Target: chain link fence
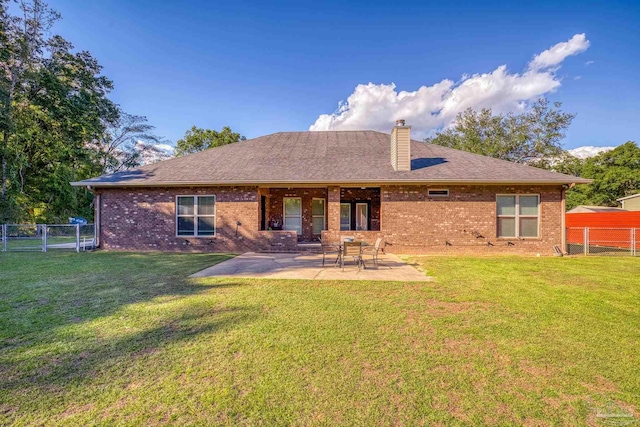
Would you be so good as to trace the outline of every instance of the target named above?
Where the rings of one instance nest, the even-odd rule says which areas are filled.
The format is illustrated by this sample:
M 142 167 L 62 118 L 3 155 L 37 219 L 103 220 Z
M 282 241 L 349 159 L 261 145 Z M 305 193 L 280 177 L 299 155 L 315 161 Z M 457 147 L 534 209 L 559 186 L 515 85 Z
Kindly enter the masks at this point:
M 39 251 L 46 252 L 52 250 L 69 250 L 77 252 L 94 249 L 96 244 L 95 228 L 94 224 L 79 225 L 71 224 L 4 224 L 0 226 L 0 234 L 2 241 L 2 251 Z
M 574 228 L 566 228 L 567 253 L 570 255 L 580 254 L 589 255 L 619 255 L 636 256 L 640 254 L 640 228 L 607 228 L 585 227 L 578 227 Z

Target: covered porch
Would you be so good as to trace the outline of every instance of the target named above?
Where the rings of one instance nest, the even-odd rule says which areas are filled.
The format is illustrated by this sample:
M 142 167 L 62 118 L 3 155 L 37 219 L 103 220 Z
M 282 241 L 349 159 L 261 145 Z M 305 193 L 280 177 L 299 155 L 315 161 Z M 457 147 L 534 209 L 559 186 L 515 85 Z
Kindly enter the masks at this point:
M 373 240 L 381 233 L 381 187 L 327 186 L 323 187 L 262 187 L 258 189 L 259 203 L 259 219 L 260 231 L 272 235 L 276 239 L 306 243 L 318 242 L 322 239 L 334 241 L 339 239 L 340 234 L 352 236 L 368 241 Z

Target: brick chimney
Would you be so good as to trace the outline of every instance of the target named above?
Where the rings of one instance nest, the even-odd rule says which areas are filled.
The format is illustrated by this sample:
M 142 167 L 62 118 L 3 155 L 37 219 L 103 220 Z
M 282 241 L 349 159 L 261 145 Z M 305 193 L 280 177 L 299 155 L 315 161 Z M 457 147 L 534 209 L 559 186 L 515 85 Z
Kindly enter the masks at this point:
M 411 154 L 410 150 L 411 142 L 411 126 L 405 126 L 405 120 L 396 120 L 396 126 L 392 129 L 391 138 L 391 162 L 395 171 L 411 171 Z

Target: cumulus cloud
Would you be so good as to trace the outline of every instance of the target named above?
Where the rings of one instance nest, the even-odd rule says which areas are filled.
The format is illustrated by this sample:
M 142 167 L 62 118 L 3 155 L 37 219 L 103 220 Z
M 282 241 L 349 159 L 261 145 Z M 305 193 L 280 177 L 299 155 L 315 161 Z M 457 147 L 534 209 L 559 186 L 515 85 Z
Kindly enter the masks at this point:
M 429 86 L 422 86 L 414 91 L 397 91 L 394 83 L 386 84 L 359 84 L 347 99 L 339 103 L 338 109 L 333 114 L 321 114 L 309 129 L 313 131 L 330 130 L 347 130 L 370 129 L 388 132 L 397 119 L 406 119 L 413 127 L 416 137 L 424 137 L 434 130 L 442 128 L 450 124 L 458 113 L 468 108 L 491 108 L 496 114 L 524 110 L 529 102 L 555 90 L 562 84 L 555 73 L 564 59 L 581 52 L 588 48 L 589 43 L 584 34 L 577 34 L 568 41 L 557 44 L 535 56 L 522 73 L 510 73 L 504 64 L 489 73 L 465 75 L 457 82 L 447 79 Z

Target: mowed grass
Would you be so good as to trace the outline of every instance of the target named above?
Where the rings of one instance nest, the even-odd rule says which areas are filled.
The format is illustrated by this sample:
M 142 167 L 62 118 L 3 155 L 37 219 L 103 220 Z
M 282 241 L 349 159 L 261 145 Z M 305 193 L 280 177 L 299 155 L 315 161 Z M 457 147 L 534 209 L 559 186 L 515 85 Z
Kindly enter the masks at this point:
M 0 424 L 24 425 L 438 425 L 599 425 L 598 413 L 638 414 L 640 401 L 640 259 L 627 258 L 415 257 L 408 260 L 424 268 L 436 281 L 420 283 L 186 279 L 189 274 L 230 257 L 226 255 L 187 254 L 93 253 L 1 253 L 0 263 Z

